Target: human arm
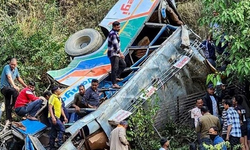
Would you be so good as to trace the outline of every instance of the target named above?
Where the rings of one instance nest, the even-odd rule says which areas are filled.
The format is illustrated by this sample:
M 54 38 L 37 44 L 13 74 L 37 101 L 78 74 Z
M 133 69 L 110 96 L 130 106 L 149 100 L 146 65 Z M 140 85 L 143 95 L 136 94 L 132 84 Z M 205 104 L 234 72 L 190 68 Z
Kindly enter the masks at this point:
M 21 85 L 22 83 L 22 85 L 24 88 L 28 86 L 24 83 L 24 82 L 22 78 L 20 76 L 16 78 L 18 79 L 16 80 L 18 80 Z
M 129 143 L 126 138 L 126 132 L 125 128 L 121 128 L 123 129 L 119 130 L 118 135 L 120 142 L 124 145 L 129 145 Z
M 230 125 L 228 125 L 227 130 L 226 141 L 229 141 L 229 136 L 232 128 L 232 124 Z
M 63 107 L 60 109 L 62 109 L 61 113 L 64 118 L 64 123 L 68 123 L 68 120 L 65 114 Z
M 49 111 L 51 118 L 53 124 L 56 125 L 56 120 L 55 116 L 53 112 L 53 105 L 51 104 L 49 104 Z
M 87 107 L 89 107 L 88 101 L 89 101 L 91 93 L 90 90 L 86 90 L 81 102 L 83 104 Z
M 217 126 L 219 130 L 220 132 L 221 130 L 221 124 L 219 119 L 218 117 Z
M 74 99 L 72 106 L 73 107 L 76 109 L 76 112 L 80 112 L 80 110 L 79 106 L 76 105 L 78 100 L 79 100 L 77 94 L 75 94 Z
M 198 120 L 197 125 L 195 129 L 197 133 L 200 133 L 201 131 L 201 126 L 202 122 L 201 124 L 202 120 L 201 121 L 199 117 Z
M 7 75 L 7 79 L 10 85 L 18 91 L 20 90 L 18 86 L 16 86 L 11 76 L 11 74 L 7 74 L 6 77 Z
M 35 96 L 33 92 L 31 90 L 27 90 L 26 93 L 25 93 L 28 99 L 28 100 L 33 101 L 40 99 L 40 98 Z
M 230 113 L 228 111 L 227 116 L 227 131 L 226 140 L 228 141 L 229 140 L 229 136 L 232 128 L 233 121 Z

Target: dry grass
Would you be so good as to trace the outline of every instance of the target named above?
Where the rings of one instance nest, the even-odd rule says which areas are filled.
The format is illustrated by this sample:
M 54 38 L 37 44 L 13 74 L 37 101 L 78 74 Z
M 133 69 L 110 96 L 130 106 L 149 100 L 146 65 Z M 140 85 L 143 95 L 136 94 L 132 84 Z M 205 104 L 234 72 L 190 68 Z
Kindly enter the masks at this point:
M 206 28 L 198 25 L 198 20 L 201 16 L 202 5 L 200 0 L 195 0 L 191 1 L 187 1 L 179 2 L 177 6 L 177 9 L 184 22 L 199 35 L 200 35 L 203 40 L 206 36 L 207 32 Z

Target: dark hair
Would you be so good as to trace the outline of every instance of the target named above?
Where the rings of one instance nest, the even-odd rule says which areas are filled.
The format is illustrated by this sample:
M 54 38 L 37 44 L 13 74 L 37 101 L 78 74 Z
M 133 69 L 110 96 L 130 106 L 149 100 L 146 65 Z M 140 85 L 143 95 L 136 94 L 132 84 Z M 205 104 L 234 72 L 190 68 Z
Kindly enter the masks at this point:
M 51 96 L 53 94 L 49 91 L 45 91 L 43 94 L 43 97 Z
M 125 120 L 122 121 L 118 124 L 123 125 L 128 125 L 128 122 Z
M 242 97 L 240 95 L 236 95 L 235 97 L 234 95 L 235 101 L 238 103 L 236 104 L 242 105 L 243 101 Z
M 116 21 L 112 23 L 112 26 L 115 27 L 121 24 L 117 21 Z
M 218 132 L 218 127 L 217 126 L 213 126 L 209 128 L 213 128 L 214 130 L 214 131 Z
M 34 86 L 35 86 L 35 82 L 33 81 L 29 81 L 29 84 L 27 85 Z
M 53 93 L 58 89 L 60 88 L 57 86 L 55 86 L 51 88 L 51 92 Z
M 197 149 L 195 143 L 190 143 L 189 146 L 189 150 L 196 150 Z
M 82 84 L 81 83 L 78 87 L 78 89 L 81 87 L 85 88 L 86 87 Z
M 199 101 L 197 100 L 202 100 L 203 102 L 203 98 L 200 98 L 196 99 L 196 103 Z
M 98 83 L 98 80 L 96 79 L 92 79 L 91 83 Z
M 225 99 L 225 100 L 224 104 L 229 105 L 230 108 L 232 105 L 232 100 L 230 99 Z
M 162 147 L 168 140 L 167 138 L 161 138 L 160 143 Z
M 208 110 L 207 106 L 202 106 L 201 108 L 201 112 L 205 112 L 204 113 L 208 112 Z

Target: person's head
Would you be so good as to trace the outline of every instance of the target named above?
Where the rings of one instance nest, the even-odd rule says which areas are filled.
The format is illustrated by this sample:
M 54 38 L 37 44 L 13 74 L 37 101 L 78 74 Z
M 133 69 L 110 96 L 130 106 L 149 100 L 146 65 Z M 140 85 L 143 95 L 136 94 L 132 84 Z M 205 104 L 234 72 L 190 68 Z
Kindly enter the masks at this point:
M 203 102 L 202 98 L 198 99 L 196 101 L 196 105 L 199 109 L 200 108 L 203 106 Z
M 125 120 L 124 120 L 119 123 L 119 124 L 125 128 L 129 127 L 128 126 L 128 122 Z
M 50 91 L 46 91 L 43 93 L 43 97 L 45 97 L 48 101 L 49 99 L 52 94 Z
M 10 65 L 11 70 L 14 70 L 17 66 L 17 59 L 16 58 L 12 58 L 10 61 L 9 65 Z
M 97 89 L 99 85 L 99 83 L 97 79 L 92 79 L 91 83 L 91 87 L 93 90 L 97 90 Z
M 170 141 L 166 138 L 161 138 L 160 142 L 161 146 L 162 147 L 166 149 L 170 148 L 169 147 Z
M 120 23 L 117 21 L 116 21 L 112 23 L 112 26 L 113 30 L 114 30 L 118 32 L 120 31 Z
M 213 37 L 211 33 L 207 35 L 207 39 L 208 41 L 212 41 L 213 39 Z
M 214 9 L 213 14 L 214 17 L 219 15 L 219 13 L 215 10 Z
M 208 134 L 210 135 L 210 139 L 214 140 L 214 139 L 218 134 L 218 127 L 214 126 L 212 127 L 210 127 Z
M 223 106 L 225 107 L 223 108 L 227 110 L 229 107 L 232 107 L 232 100 L 230 99 L 225 99 Z
M 32 91 L 36 90 L 35 89 L 35 82 L 31 81 L 29 81 L 28 88 Z
M 213 84 L 208 84 L 207 89 L 208 94 L 210 95 L 214 95 L 215 89 Z
M 209 112 L 208 108 L 206 107 L 208 106 L 203 106 L 200 108 L 201 110 L 202 115 L 204 115 L 204 114 Z
M 84 95 L 85 91 L 85 89 L 84 85 L 80 84 L 82 85 L 78 85 L 80 86 L 78 87 L 80 95 Z
M 235 95 L 232 99 L 232 105 L 235 107 L 239 105 L 243 105 L 242 104 L 243 101 L 241 96 L 236 95 L 236 97 Z
M 55 87 L 52 87 L 51 91 L 53 94 L 60 95 L 61 93 L 61 91 L 59 87 L 57 86 L 53 86 Z

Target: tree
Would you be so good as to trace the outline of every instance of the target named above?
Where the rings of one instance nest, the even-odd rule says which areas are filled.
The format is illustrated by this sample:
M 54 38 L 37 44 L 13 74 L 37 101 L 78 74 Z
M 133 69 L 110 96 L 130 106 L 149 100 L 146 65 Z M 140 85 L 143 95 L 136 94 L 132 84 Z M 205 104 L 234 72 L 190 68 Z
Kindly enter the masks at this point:
M 219 56 L 218 64 L 221 65 L 226 59 L 229 63 L 226 68 L 226 69 L 223 73 L 228 77 L 232 79 L 238 79 L 242 81 L 245 78 L 249 79 L 250 67 L 250 50 L 249 52 L 250 46 L 250 0 L 202 0 L 203 6 L 203 12 L 202 10 L 203 17 L 199 20 L 201 25 L 210 26 L 210 27 L 216 24 L 219 26 L 216 28 L 211 28 L 211 32 L 212 32 L 216 41 L 217 47 L 220 43 L 223 47 L 226 43 L 228 45 L 223 54 Z M 213 15 L 212 12 L 218 13 L 217 17 Z

